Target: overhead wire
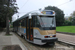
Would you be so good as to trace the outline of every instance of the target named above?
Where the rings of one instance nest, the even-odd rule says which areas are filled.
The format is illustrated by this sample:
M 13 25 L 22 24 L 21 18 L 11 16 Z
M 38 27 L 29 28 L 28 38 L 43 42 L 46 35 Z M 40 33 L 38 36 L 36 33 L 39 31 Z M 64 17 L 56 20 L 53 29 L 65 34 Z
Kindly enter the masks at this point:
M 20 9 L 22 9 L 26 4 L 29 0 L 27 0 Z M 19 15 L 20 14 L 22 13 L 20 12 L 18 12 L 18 17 Z
M 29 0 L 27 0 L 21 8 L 22 9 L 26 4 Z
M 57 5 L 58 7 L 68 3 L 74 0 L 70 0 L 70 1 L 63 3 L 59 5 Z M 26 5 L 29 0 L 27 0 L 20 9 L 21 9 Z M 27 13 L 25 12 L 20 12 L 16 15 L 19 17 L 19 14 Z
M 63 3 L 59 5 L 57 5 L 58 7 L 68 3 L 74 0 L 70 0 L 70 1 Z M 21 8 L 22 9 L 26 4 L 29 0 L 27 0 Z M 27 13 L 25 12 L 19 12 L 20 14 L 23 13 Z
M 71 0 L 62 4 L 56 6 L 61 6 L 70 2 L 74 0 Z

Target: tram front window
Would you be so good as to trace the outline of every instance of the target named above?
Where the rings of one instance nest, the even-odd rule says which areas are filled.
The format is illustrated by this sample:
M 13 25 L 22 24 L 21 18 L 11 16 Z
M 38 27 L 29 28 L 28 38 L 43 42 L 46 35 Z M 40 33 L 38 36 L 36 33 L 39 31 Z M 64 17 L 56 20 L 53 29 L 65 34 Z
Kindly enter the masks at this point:
M 55 27 L 55 21 L 54 17 L 40 17 L 38 16 L 39 21 L 41 26 L 44 27 Z

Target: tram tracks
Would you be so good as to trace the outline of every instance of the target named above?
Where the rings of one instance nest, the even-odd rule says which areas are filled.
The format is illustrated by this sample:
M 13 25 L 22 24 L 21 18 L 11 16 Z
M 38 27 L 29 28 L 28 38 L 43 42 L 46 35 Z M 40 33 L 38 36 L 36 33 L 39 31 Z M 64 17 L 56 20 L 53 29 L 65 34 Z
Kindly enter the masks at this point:
M 72 48 L 70 48 L 61 44 L 57 43 L 55 43 L 55 46 L 45 45 L 42 46 L 33 44 L 29 42 L 28 42 L 24 39 L 15 33 L 15 34 L 26 47 L 28 50 L 75 50 Z

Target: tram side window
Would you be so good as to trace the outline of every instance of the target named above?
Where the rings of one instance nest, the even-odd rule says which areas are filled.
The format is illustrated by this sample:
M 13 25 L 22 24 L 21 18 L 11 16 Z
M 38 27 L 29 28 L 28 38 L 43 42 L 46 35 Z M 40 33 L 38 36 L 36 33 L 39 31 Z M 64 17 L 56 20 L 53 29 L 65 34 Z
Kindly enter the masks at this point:
M 19 20 L 17 23 L 18 23 L 18 28 L 20 25 L 19 24 Z
M 15 23 L 13 21 L 13 27 L 15 27 Z
M 18 22 L 18 26 L 20 26 L 20 19 Z
M 17 25 L 17 20 L 16 23 L 16 28 L 18 24 Z
M 24 25 L 26 28 L 26 17 L 24 20 Z
M 18 21 L 16 21 L 16 25 L 18 28 Z
M 20 24 L 21 27 L 22 25 L 22 21 L 21 19 L 19 24 Z
M 20 19 L 18 22 L 18 26 L 20 26 Z
M 40 27 L 40 24 L 36 16 L 35 18 L 35 27 Z
M 21 22 L 21 26 L 24 26 L 24 19 L 22 19 Z
M 21 25 L 21 26 L 25 27 L 26 25 L 26 19 L 25 18 L 20 21 Z
M 17 22 L 14 22 L 14 27 L 18 26 L 17 25 Z
M 21 21 L 20 19 L 19 24 L 21 27 Z
M 14 27 L 16 27 L 16 22 L 14 22 Z

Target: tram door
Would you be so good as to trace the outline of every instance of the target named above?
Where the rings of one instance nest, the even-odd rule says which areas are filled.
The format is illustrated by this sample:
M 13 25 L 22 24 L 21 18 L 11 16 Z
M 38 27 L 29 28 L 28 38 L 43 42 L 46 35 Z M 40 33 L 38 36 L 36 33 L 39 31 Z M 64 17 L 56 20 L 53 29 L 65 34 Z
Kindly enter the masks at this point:
M 26 18 L 26 39 L 30 41 L 33 41 L 33 19 L 30 19 Z

